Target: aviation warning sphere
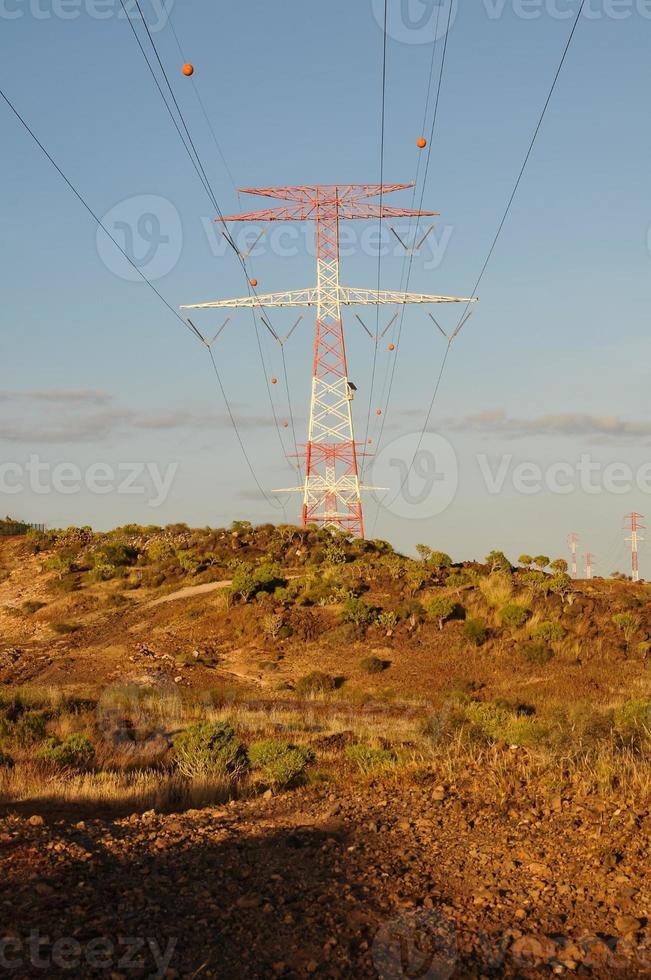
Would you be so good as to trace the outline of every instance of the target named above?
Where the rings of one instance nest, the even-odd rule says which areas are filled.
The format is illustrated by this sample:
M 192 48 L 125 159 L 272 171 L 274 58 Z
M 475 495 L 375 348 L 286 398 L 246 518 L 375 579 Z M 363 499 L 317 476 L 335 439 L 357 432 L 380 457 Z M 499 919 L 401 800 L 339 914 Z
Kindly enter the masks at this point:
M 251 278 L 250 280 L 250 284 L 252 287 L 256 287 L 258 283 L 258 280 L 255 278 Z
M 391 343 L 389 343 L 387 349 L 390 351 L 394 351 L 395 349 L 395 344 Z
M 289 423 L 286 421 L 283 422 L 283 427 L 286 428 L 288 428 Z
M 383 415 L 382 414 L 382 411 L 379 407 L 376 411 L 376 415 L 379 416 Z
M 182 70 L 183 74 L 188 77 L 194 73 L 194 69 L 193 64 L 187 63 L 183 65 Z
M 277 384 L 277 379 L 276 377 L 272 377 L 271 380 L 271 384 L 273 385 Z
M 427 140 L 423 137 L 421 136 L 417 141 L 417 147 L 421 149 L 425 148 L 427 144 Z

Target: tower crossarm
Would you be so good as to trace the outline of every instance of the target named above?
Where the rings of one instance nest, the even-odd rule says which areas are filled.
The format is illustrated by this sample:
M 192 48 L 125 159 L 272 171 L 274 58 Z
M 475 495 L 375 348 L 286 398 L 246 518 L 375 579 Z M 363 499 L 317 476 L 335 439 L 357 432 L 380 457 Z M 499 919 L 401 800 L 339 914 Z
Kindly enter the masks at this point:
M 477 298 L 463 298 L 430 294 L 339 286 L 339 302 L 343 305 L 396 305 L 452 303 L 470 303 L 477 302 Z M 318 287 L 310 287 L 305 289 L 293 290 L 199 303 L 184 305 L 180 309 L 259 308 L 288 307 L 310 307 L 318 304 Z
M 468 303 L 477 302 L 477 298 L 463 298 L 421 293 L 411 293 L 400 291 L 370 289 L 341 286 L 340 291 L 340 302 L 344 305 L 394 305 L 450 303 Z

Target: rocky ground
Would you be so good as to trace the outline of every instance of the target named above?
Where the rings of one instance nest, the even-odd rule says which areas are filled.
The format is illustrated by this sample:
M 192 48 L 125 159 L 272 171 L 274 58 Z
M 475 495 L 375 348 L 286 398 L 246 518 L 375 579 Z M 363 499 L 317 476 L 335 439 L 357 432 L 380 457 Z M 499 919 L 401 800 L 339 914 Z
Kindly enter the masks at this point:
M 318 786 L 178 815 L 141 814 L 118 820 L 52 821 L 40 814 L 0 819 L 1 910 L 4 966 L 15 977 L 58 975 L 129 977 L 379 977 L 383 978 L 534 977 L 558 974 L 632 980 L 651 975 L 651 931 L 648 926 L 650 809 L 587 798 L 554 798 L 540 806 L 524 798 L 492 802 L 476 782 L 448 787 L 433 778 L 420 783 L 352 783 L 346 787 Z

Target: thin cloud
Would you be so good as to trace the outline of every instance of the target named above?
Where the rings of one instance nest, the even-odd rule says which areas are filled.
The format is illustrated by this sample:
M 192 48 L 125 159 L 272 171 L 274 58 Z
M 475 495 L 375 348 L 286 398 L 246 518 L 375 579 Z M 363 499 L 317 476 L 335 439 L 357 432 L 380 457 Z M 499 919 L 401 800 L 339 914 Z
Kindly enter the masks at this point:
M 100 390 L 92 389 L 45 389 L 23 390 L 0 390 L 0 401 L 13 401 L 18 400 L 23 401 L 64 403 L 82 403 L 105 404 L 113 400 L 113 396 Z
M 514 438 L 536 435 L 541 436 L 564 436 L 608 440 L 646 438 L 651 437 L 651 421 L 633 420 L 626 420 L 614 415 L 597 416 L 585 413 L 575 413 L 569 412 L 548 414 L 528 419 L 509 417 L 504 410 L 496 409 L 466 416 L 460 419 L 446 418 L 441 424 L 445 429 L 453 431 L 470 431 L 504 435 Z

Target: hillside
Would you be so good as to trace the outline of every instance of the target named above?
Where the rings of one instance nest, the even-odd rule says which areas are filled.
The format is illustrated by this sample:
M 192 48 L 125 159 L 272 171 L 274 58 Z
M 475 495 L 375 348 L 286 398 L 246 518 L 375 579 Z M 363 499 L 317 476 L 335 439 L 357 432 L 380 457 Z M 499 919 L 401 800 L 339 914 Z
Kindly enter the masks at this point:
M 430 949 L 429 977 L 536 976 L 564 972 L 604 978 L 649 976 L 651 952 L 648 912 L 651 587 L 613 579 L 571 582 L 560 563 L 512 566 L 499 551 L 483 562 L 459 563 L 423 546 L 419 560 L 398 555 L 386 541 L 351 541 L 324 531 L 237 522 L 228 529 L 122 528 L 102 535 L 85 528 L 0 539 L 0 859 L 5 877 L 5 910 L 18 937 L 27 922 L 46 923 L 51 934 L 87 938 L 130 934 L 175 940 L 167 976 L 404 976 L 394 933 L 404 937 L 409 960 Z M 69 903 L 70 889 L 82 889 L 83 902 Z

